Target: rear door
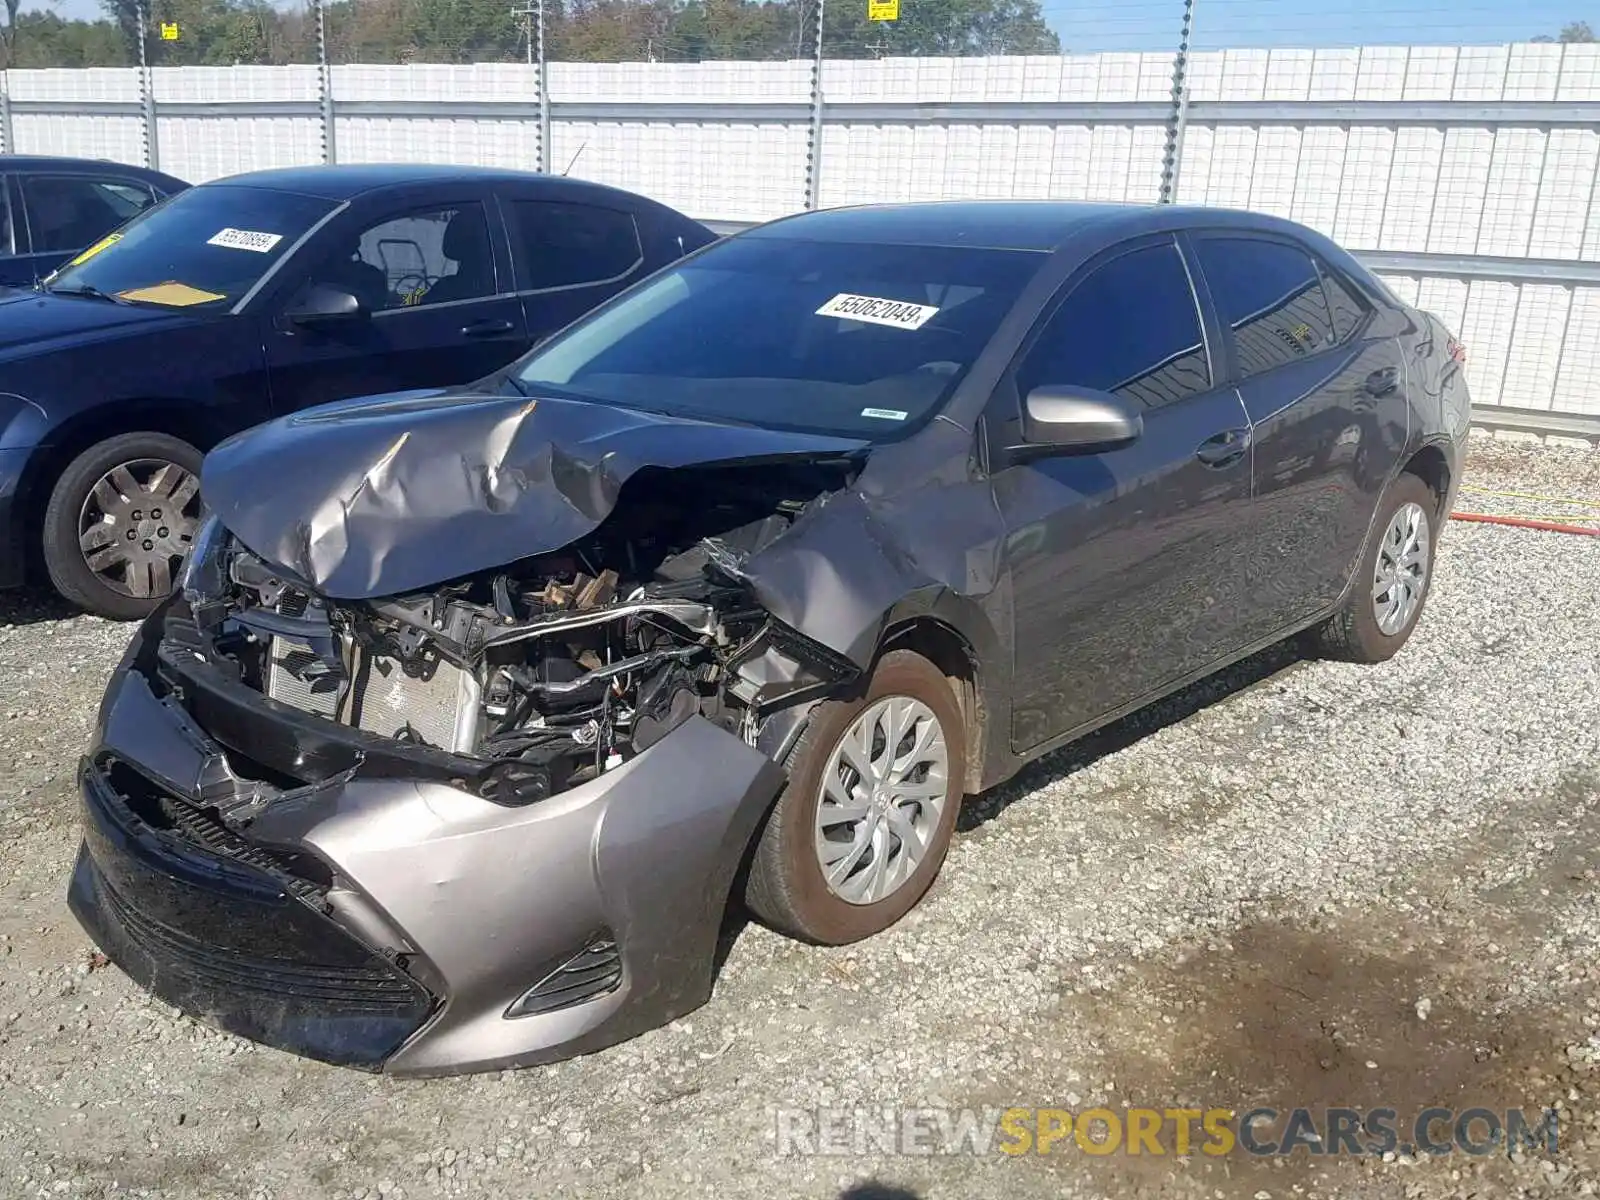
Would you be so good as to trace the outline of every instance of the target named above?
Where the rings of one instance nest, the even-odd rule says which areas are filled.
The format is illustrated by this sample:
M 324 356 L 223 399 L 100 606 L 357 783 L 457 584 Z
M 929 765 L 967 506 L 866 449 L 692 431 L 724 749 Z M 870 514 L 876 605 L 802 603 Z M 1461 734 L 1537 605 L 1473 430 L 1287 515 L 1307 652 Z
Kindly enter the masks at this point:
M 49 274 L 57 265 L 93 244 L 157 201 L 159 197 L 148 183 L 112 170 L 94 174 L 30 172 L 18 175 L 12 214 L 13 235 L 17 257 L 5 267 L 10 281 L 27 286 Z
M 1406 378 L 1397 340 L 1374 320 L 1375 310 L 1357 288 L 1296 240 L 1219 231 L 1192 233 L 1189 244 L 1226 330 L 1225 353 L 1253 428 L 1253 504 L 1250 538 L 1260 551 L 1248 564 L 1253 582 L 1239 618 L 1251 641 L 1282 631 L 1335 604 L 1350 576 L 1380 491 L 1407 438 Z
M 1014 420 L 1023 397 L 1036 386 L 1077 385 L 1115 393 L 1142 410 L 1145 432 L 1133 445 L 1105 453 L 1031 458 L 993 472 L 992 485 L 1007 531 L 1004 560 L 1012 591 L 1015 652 L 1013 746 L 1023 753 L 1116 711 L 1208 666 L 1240 646 L 1232 622 L 1245 513 L 1250 504 L 1249 429 L 1239 397 L 1216 368 L 1195 292 L 1173 237 L 1165 235 L 1120 248 L 1067 283 L 1058 306 L 1038 328 L 997 392 L 998 427 Z
M 334 219 L 278 273 L 282 282 L 267 309 L 266 347 L 274 405 L 280 412 L 359 395 L 466 384 L 488 375 L 513 360 L 527 344 L 526 324 L 514 290 L 505 233 L 491 195 L 479 188 L 352 208 Z M 362 320 L 312 330 L 292 324 L 284 315 L 317 283 L 354 293 L 367 315 Z
M 512 247 L 519 292 L 530 338 L 535 341 L 549 336 L 613 295 L 649 273 L 639 220 L 631 209 L 592 202 L 542 199 L 534 189 L 508 188 L 503 201 Z

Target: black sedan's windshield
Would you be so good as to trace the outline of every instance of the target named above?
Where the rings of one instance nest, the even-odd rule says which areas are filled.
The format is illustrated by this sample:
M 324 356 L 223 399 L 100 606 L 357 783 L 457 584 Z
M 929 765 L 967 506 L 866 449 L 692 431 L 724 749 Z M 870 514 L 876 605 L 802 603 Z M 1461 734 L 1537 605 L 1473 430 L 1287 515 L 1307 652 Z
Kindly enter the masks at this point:
M 181 308 L 226 309 L 239 300 L 312 226 L 336 206 L 331 200 L 249 187 L 209 185 L 184 191 L 146 212 L 79 255 L 45 282 L 48 291 Z
M 1037 253 L 988 249 L 811 242 L 762 236 L 734 239 L 664 273 L 600 310 L 536 352 L 512 372 L 520 388 L 535 395 L 542 386 L 628 408 L 888 441 L 933 415 L 972 365 L 1045 257 Z

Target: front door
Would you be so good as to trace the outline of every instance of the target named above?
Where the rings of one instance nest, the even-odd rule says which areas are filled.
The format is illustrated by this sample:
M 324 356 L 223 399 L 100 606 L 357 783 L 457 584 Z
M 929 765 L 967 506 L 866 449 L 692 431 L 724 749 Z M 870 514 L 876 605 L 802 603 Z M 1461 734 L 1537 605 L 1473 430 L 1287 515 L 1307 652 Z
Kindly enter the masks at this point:
M 1013 407 L 1036 386 L 1074 385 L 1112 392 L 1143 409 L 1144 435 L 1127 447 L 1104 453 L 1036 458 L 1000 468 L 991 479 L 1007 534 L 1004 564 L 1012 592 L 1015 649 L 1013 743 L 1019 753 L 1080 728 L 1207 666 L 1235 648 L 1232 625 L 1240 531 L 1250 502 L 1250 429 L 1236 391 L 1215 385 L 1197 299 L 1173 239 L 1140 242 L 1091 268 L 1064 289 L 1064 299 L 1031 339 L 996 400 Z
M 484 203 L 476 199 L 433 204 L 362 218 L 350 213 L 319 236 L 303 269 L 298 262 L 290 265 L 294 283 L 285 289 L 266 330 L 267 359 L 275 408 L 282 412 L 355 396 L 468 384 L 509 363 L 527 344 L 521 304 L 513 292 L 503 243 Z M 312 285 L 332 286 L 355 295 L 364 309 L 363 319 L 313 329 L 294 325 L 283 318 Z

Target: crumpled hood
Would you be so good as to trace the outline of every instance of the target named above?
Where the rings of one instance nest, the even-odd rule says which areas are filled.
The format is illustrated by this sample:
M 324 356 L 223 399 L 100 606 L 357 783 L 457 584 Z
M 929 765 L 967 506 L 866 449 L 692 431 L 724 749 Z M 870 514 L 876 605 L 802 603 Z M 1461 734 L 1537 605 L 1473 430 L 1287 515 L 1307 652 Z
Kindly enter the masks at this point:
M 613 509 L 624 481 L 643 467 L 667 468 L 845 454 L 866 449 L 865 441 L 704 422 L 569 400 L 463 393 L 415 392 L 323 406 L 270 422 L 220 443 L 205 459 L 202 478 L 204 502 L 247 547 L 335 599 L 362 599 L 399 594 L 564 547 L 596 528 Z
M 98 300 L 21 290 L 0 289 L 0 356 L 15 358 L 19 353 L 54 352 L 71 345 L 113 337 L 147 334 L 153 326 L 175 324 L 196 319 L 174 310 L 150 306 L 121 305 Z

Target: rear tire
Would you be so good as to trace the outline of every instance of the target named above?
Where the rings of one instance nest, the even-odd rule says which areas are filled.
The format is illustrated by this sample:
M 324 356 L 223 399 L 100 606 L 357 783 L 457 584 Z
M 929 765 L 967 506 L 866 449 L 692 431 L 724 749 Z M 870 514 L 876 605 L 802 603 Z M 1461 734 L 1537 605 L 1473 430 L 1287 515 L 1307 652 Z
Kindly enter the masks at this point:
M 1312 651 L 1323 657 L 1371 665 L 1388 660 L 1406 644 L 1421 617 L 1432 582 L 1441 501 L 1420 477 L 1405 473 L 1398 478 L 1385 499 L 1370 545 L 1365 549 L 1343 608 L 1308 635 Z
M 197 529 L 199 507 L 198 484 L 202 453 L 187 442 L 159 432 L 136 432 L 113 437 L 89 447 L 68 465 L 51 492 L 43 520 L 43 553 L 48 574 L 57 591 L 71 603 L 91 613 L 116 620 L 137 620 L 149 614 L 169 593 L 180 562 Z
M 926 893 L 944 860 L 964 795 L 966 737 L 961 709 L 949 679 L 926 658 L 902 649 L 879 659 L 864 695 L 854 700 L 825 702 L 814 711 L 788 759 L 790 777 L 758 837 L 745 888 L 746 906 L 762 921 L 779 932 L 811 943 L 841 945 L 879 933 L 901 919 Z

